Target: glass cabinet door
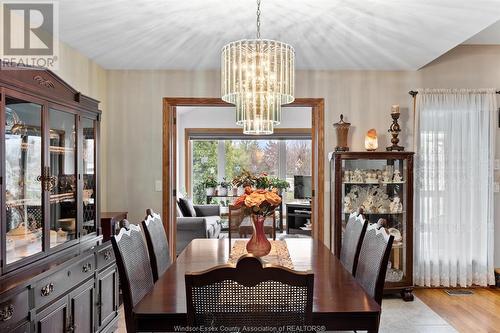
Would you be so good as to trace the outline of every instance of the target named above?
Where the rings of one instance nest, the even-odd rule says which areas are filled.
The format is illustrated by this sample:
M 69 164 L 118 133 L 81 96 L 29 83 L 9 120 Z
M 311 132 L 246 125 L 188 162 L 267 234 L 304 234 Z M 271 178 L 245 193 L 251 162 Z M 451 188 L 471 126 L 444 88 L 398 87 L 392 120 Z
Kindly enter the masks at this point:
M 95 156 L 96 140 L 96 134 L 95 121 L 87 118 L 81 117 L 81 124 L 83 135 L 83 149 L 82 153 L 83 159 L 82 171 L 83 177 L 83 188 L 82 201 L 83 221 L 82 236 L 95 232 L 96 232 L 96 192 L 95 188 L 96 184 L 95 170 L 96 166 Z
M 76 223 L 77 219 L 77 208 L 76 201 L 77 197 L 76 160 L 76 116 L 73 114 L 49 108 L 49 113 L 49 156 L 51 183 L 50 184 L 50 228 L 49 235 L 51 248 L 64 243 L 77 237 Z
M 386 276 L 386 282 L 393 283 L 401 282 L 407 279 L 406 264 L 406 255 L 407 213 L 406 209 L 407 199 L 406 181 L 407 177 L 407 160 L 344 159 L 342 163 L 342 235 L 350 214 L 361 208 L 366 219 L 371 223 L 378 223 L 381 227 L 385 227 L 394 238 L 389 264 Z
M 6 96 L 5 101 L 5 128 L 4 132 L 5 146 L 5 178 L 6 238 L 5 245 L 6 253 L 6 263 L 10 264 L 43 251 L 44 199 L 42 169 L 43 162 L 42 105 Z

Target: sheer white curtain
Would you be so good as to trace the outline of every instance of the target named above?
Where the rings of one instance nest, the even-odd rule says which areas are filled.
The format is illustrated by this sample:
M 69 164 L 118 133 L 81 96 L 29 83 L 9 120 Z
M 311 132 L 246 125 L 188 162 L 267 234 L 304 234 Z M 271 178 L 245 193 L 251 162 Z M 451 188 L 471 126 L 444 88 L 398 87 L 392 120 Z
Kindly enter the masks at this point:
M 423 89 L 418 91 L 416 103 L 415 133 L 416 137 L 415 208 L 415 284 L 423 286 L 462 286 L 494 284 L 493 259 L 494 220 L 493 215 L 493 174 L 496 116 L 496 95 L 494 90 L 463 90 Z

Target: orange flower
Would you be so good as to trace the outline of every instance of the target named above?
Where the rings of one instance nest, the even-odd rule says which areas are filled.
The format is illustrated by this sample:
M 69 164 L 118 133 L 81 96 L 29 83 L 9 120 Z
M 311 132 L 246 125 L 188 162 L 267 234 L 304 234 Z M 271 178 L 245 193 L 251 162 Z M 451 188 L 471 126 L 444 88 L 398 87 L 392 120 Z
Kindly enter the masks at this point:
M 248 196 L 245 194 L 242 195 L 236 199 L 233 203 L 233 205 L 237 207 L 241 207 L 245 202 L 245 198 Z
M 251 194 L 253 190 L 250 186 L 246 186 L 245 189 L 245 194 L 247 195 Z
M 266 192 L 265 194 L 265 198 L 268 203 L 273 206 L 276 206 L 280 204 L 281 203 L 281 199 L 279 195 L 272 191 L 273 192 Z
M 245 198 L 245 205 L 250 208 L 256 206 L 260 206 L 261 203 L 266 200 L 266 198 L 265 194 L 254 192 L 253 192 Z

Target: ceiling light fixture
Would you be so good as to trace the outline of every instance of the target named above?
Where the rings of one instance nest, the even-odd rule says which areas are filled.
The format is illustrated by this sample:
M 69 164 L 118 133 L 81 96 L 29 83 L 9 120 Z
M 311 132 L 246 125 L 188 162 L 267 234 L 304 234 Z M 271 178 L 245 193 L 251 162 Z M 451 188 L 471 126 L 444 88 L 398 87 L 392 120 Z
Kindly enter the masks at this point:
M 260 135 L 272 134 L 275 126 L 281 123 L 281 105 L 294 102 L 294 68 L 295 52 L 292 46 L 282 42 L 260 38 L 260 0 L 257 0 L 257 39 L 245 39 L 229 43 L 222 48 L 221 84 L 222 101 L 223 100 L 236 106 L 236 124 L 243 127 L 243 134 Z

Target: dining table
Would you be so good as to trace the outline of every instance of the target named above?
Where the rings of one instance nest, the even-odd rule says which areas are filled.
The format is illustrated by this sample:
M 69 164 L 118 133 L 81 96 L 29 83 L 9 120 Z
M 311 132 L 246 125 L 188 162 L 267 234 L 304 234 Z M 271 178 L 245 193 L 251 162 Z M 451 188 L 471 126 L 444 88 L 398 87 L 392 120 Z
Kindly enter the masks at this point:
M 294 271 L 312 271 L 314 275 L 314 283 L 312 324 L 315 331 L 358 330 L 365 330 L 371 332 L 378 332 L 381 308 L 364 290 L 361 286 L 343 266 L 339 259 L 320 241 L 310 238 L 288 238 L 284 240 Z M 153 289 L 132 309 L 138 331 L 157 332 L 181 332 L 186 327 L 187 319 L 185 281 L 185 273 L 203 271 L 219 265 L 227 264 L 231 257 L 229 252 L 234 251 L 235 239 L 225 239 L 194 239 L 176 259 L 162 276 L 155 282 Z

